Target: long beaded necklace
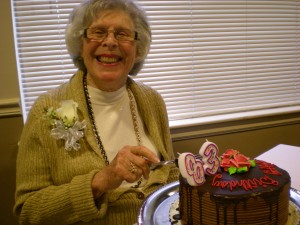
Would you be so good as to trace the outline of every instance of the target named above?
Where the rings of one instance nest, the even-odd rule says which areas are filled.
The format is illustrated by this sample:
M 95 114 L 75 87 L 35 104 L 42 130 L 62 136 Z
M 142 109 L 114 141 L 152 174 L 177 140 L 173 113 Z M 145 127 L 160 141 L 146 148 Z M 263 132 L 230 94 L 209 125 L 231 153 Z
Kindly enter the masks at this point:
M 89 117 L 92 124 L 93 133 L 94 133 L 97 143 L 98 147 L 107 167 L 109 164 L 108 158 L 101 139 L 97 129 L 94 114 L 90 97 L 88 92 L 87 81 L 87 77 L 86 73 L 83 77 L 83 84 L 84 92 L 87 104 L 88 111 L 89 113 Z M 138 146 L 142 145 L 141 144 L 141 139 L 137 118 L 137 113 L 135 105 L 133 94 L 127 84 L 127 91 L 128 93 L 130 110 L 133 123 L 134 130 L 137 141 Z M 135 186 L 131 186 L 134 188 L 138 188 L 142 181 L 142 178 L 140 178 Z

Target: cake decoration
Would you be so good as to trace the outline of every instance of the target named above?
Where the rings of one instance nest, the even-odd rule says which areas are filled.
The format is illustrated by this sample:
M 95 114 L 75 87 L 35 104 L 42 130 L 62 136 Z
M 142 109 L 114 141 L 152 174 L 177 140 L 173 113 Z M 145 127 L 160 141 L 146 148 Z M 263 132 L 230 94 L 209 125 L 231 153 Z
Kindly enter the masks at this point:
M 193 186 L 197 186 L 202 185 L 205 181 L 205 174 L 210 175 L 215 175 L 220 167 L 220 163 L 218 155 L 219 150 L 216 144 L 212 143 L 213 142 L 206 141 L 201 147 L 199 151 L 199 155 L 195 155 L 191 153 L 183 153 L 179 155 L 178 162 L 178 166 L 181 174 L 183 178 L 185 178 L 189 185 Z
M 231 175 L 237 173 L 242 173 L 247 172 L 250 168 L 251 167 L 255 167 L 256 165 L 255 160 L 252 160 L 239 152 L 238 150 L 230 149 L 229 149 L 225 151 L 220 158 L 221 158 L 221 165 L 220 163 L 221 168 L 222 168 Z
M 197 186 L 203 184 L 205 181 L 205 177 L 203 163 L 200 159 L 196 158 L 195 154 L 189 153 L 181 153 L 178 159 L 178 164 L 181 175 L 186 179 L 189 185 L 193 186 Z
M 249 179 L 233 180 L 228 181 L 224 180 L 222 180 L 222 174 L 216 174 L 218 175 L 214 176 L 212 183 L 212 187 L 220 187 L 223 189 L 228 187 L 231 190 L 229 191 L 233 191 L 236 188 L 241 187 L 245 190 L 252 190 L 261 186 L 265 188 L 268 186 L 276 186 L 280 183 L 266 175 L 262 177 Z
M 208 141 L 206 139 L 206 141 L 201 147 L 199 151 L 199 153 L 202 158 L 202 160 L 204 164 L 204 168 L 205 174 L 210 175 L 215 175 L 218 170 L 220 166 L 220 163 L 218 155 L 219 150 L 216 144 Z
M 276 169 L 275 165 L 268 163 L 264 161 L 258 160 L 256 160 L 256 162 L 261 170 L 265 173 L 263 174 L 270 174 L 279 176 L 283 175 Z

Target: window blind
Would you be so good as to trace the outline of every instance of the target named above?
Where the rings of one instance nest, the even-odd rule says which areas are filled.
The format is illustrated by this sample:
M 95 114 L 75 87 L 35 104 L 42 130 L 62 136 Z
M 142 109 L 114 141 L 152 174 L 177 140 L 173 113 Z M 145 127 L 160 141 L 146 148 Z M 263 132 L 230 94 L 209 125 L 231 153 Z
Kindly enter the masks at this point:
M 288 1 L 264 0 L 201 1 L 203 0 L 167 1 L 154 0 L 148 1 L 139 0 L 139 4 L 146 10 L 152 30 L 153 38 L 151 49 L 143 69 L 135 79 L 143 82 L 151 86 L 160 92 L 166 102 L 171 127 L 189 123 L 201 123 L 201 118 L 217 116 L 233 118 L 241 113 L 251 115 L 256 113 L 268 114 L 271 110 L 281 112 L 300 111 L 300 0 Z M 14 18 L 16 49 L 19 73 L 19 80 L 24 119 L 36 97 L 48 89 L 53 88 L 69 79 L 76 70 L 73 65 L 66 50 L 64 38 L 64 31 L 70 11 L 80 0 L 34 0 L 30 1 L 12 0 L 12 6 Z

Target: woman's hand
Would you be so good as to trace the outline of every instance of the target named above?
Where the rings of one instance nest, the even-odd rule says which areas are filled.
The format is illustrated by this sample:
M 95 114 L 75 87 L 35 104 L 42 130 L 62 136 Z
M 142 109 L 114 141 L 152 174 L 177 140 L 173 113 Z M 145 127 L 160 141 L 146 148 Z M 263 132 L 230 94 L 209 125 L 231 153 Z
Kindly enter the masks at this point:
M 92 184 L 93 193 L 95 198 L 97 198 L 102 194 L 107 191 L 119 187 L 124 180 L 130 183 L 134 182 L 141 178 L 142 176 L 146 179 L 148 179 L 150 171 L 149 164 L 156 163 L 160 161 L 154 153 L 150 150 L 143 146 L 125 146 L 120 150 L 116 156 L 107 167 L 97 173 L 94 177 Z

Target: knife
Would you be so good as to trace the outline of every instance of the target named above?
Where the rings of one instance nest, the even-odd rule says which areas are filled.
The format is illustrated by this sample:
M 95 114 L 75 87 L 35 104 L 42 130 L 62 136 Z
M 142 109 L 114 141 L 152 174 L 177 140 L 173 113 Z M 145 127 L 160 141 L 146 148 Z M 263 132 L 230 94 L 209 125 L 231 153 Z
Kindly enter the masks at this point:
M 173 160 L 163 161 L 161 161 L 157 163 L 154 163 L 149 166 L 150 170 L 152 170 L 156 169 L 165 165 L 167 165 L 175 163 L 175 164 L 178 168 L 178 160 L 177 158 Z

